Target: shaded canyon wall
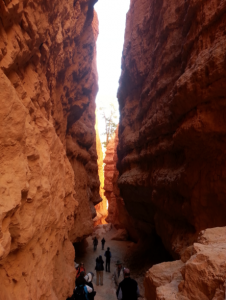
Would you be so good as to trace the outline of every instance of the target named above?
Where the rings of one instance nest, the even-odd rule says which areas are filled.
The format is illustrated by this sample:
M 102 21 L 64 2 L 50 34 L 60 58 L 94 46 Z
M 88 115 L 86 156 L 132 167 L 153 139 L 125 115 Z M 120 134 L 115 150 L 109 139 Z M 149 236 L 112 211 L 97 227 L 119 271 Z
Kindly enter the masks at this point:
M 118 183 L 118 179 L 119 173 L 117 167 L 117 163 L 118 159 L 117 154 L 117 149 L 119 140 L 118 137 L 118 126 L 108 145 L 106 151 L 106 155 L 104 161 L 105 164 L 104 169 L 105 176 L 104 185 L 105 195 L 108 200 L 109 205 L 108 209 L 108 213 L 107 222 L 111 223 L 118 229 L 126 229 L 129 235 L 134 241 L 138 241 L 140 237 L 136 227 L 134 218 L 130 216 L 127 210 L 123 199 L 120 194 Z
M 95 97 L 97 90 L 97 76 L 95 60 L 95 44 L 98 32 L 98 21 L 93 9 L 94 1 L 82 0 L 50 1 L 12 0 L 0 0 L 0 154 L 0 281 L 1 299 L 7 300 L 22 299 L 42 300 L 57 299 L 65 300 L 72 292 L 74 285 L 74 249 L 71 242 L 77 242 L 93 232 L 93 219 L 96 215 L 94 206 L 100 202 L 95 130 Z
M 226 60 L 225 52 L 226 38 L 225 32 L 226 16 L 226 2 L 217 0 L 177 1 L 156 0 L 146 1 L 132 0 L 127 17 L 125 40 L 122 61 L 122 72 L 118 94 L 120 114 L 118 156 L 119 184 L 120 192 L 130 216 L 134 218 L 136 227 L 139 231 L 150 235 L 152 230 L 156 230 L 168 250 L 175 257 L 179 257 L 181 251 L 195 241 L 199 232 L 206 228 L 225 225 L 226 197 L 225 178 L 226 180 L 225 161 L 226 122 L 225 118 L 226 106 L 225 66 Z

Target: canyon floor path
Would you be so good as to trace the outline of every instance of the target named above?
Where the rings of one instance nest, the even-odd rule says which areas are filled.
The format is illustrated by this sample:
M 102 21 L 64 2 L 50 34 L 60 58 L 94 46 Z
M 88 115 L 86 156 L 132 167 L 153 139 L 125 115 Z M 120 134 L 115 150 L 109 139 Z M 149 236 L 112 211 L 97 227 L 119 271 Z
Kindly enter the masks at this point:
M 115 286 L 113 280 L 113 275 L 116 261 L 119 260 L 124 261 L 127 252 L 132 243 L 128 241 L 119 241 L 111 240 L 112 236 L 117 232 L 113 227 L 110 231 L 104 234 L 99 238 L 99 242 L 96 251 L 93 250 L 92 237 L 87 238 L 88 245 L 83 253 L 80 252 L 76 257 L 76 262 L 80 262 L 83 261 L 85 265 L 86 271 L 87 273 L 91 271 L 95 274 L 93 282 L 95 291 L 97 292 L 95 300 L 116 300 L 116 291 Z M 109 247 L 112 254 L 111 265 L 111 272 L 109 273 L 104 271 L 104 282 L 103 286 L 96 286 L 96 280 L 95 261 L 98 255 L 102 255 L 105 262 L 104 254 L 108 247 Z M 106 239 L 105 248 L 106 249 L 102 250 L 101 240 L 103 236 Z M 140 290 L 143 290 L 142 282 L 139 283 Z

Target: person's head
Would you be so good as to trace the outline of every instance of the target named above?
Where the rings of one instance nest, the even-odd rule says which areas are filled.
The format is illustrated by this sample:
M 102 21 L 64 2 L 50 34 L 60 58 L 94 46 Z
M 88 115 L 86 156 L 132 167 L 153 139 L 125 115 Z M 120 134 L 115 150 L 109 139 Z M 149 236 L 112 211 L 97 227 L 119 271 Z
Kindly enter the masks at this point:
M 118 260 L 116 263 L 117 268 L 120 270 L 122 267 L 122 262 Z
M 102 256 L 100 254 L 99 259 L 100 260 L 102 260 Z
M 130 277 L 130 270 L 128 268 L 124 268 L 124 276 L 125 278 Z
M 107 250 L 110 251 L 110 248 L 108 246 Z
M 84 268 L 84 263 L 82 261 L 80 264 L 81 265 L 79 266 Z
M 83 271 L 80 273 L 80 277 L 84 278 L 85 274 L 85 272 Z

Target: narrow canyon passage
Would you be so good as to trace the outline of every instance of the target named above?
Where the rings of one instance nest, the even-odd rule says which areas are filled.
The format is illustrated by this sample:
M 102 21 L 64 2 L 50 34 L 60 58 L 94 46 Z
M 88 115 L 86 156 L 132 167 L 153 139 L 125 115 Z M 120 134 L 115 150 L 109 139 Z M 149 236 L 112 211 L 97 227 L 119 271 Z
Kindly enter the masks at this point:
M 110 224 L 98 225 L 94 230 L 94 234 L 81 242 L 75 245 L 76 259 L 76 263 L 85 263 L 86 273 L 91 272 L 95 274 L 93 281 L 94 289 L 97 293 L 94 300 L 116 300 L 116 289 L 113 278 L 113 274 L 116 267 L 115 263 L 118 259 L 123 263 L 123 267 L 129 268 L 131 273 L 131 277 L 137 281 L 141 295 L 145 298 L 145 293 L 144 282 L 146 271 L 154 265 L 163 262 L 171 261 L 172 259 L 163 246 L 160 239 L 156 236 L 151 242 L 147 240 L 137 244 L 126 239 L 125 234 Z M 96 286 L 96 270 L 95 272 L 96 259 L 100 254 L 105 261 L 104 255 L 107 248 L 109 246 L 112 255 L 111 262 L 111 272 L 109 273 L 104 271 L 104 282 L 103 286 Z M 99 243 L 95 252 L 93 249 L 93 237 L 97 235 Z M 104 236 L 106 243 L 103 251 L 102 249 L 101 240 Z M 105 228 L 111 228 L 105 232 Z
M 119 241 L 111 240 L 112 236 L 118 231 L 112 228 L 111 230 L 100 236 L 98 245 L 96 251 L 93 250 L 92 236 L 86 239 L 87 243 L 86 248 L 79 252 L 76 258 L 76 263 L 84 262 L 87 273 L 92 271 L 95 275 L 93 281 L 94 288 L 97 293 L 94 300 L 116 300 L 116 291 L 114 283 L 112 278 L 115 267 L 115 264 L 117 260 L 123 261 L 128 250 L 128 246 L 132 243 L 128 241 Z M 109 273 L 104 271 L 103 286 L 96 286 L 96 270 L 95 272 L 96 258 L 101 255 L 105 262 L 104 254 L 109 246 L 112 255 L 111 262 L 111 272 Z M 105 250 L 103 250 L 100 242 L 103 236 L 106 239 Z
M 75 288 L 75 277 L 74 258 L 79 262 L 84 259 L 88 271 L 93 270 L 96 256 L 101 253 L 99 244 L 96 254 L 92 249 L 91 238 L 99 226 L 111 224 L 115 227 L 104 235 L 113 253 L 112 270 L 116 259 L 123 259 L 126 267 L 130 268 L 132 277 L 138 281 L 141 290 L 147 300 L 225 300 L 226 276 L 226 64 L 226 0 L 63 0 L 0 0 L 0 300 L 64 300 L 71 296 Z M 101 143 L 105 129 L 100 117 L 103 105 L 115 103 L 119 122 L 113 138 L 107 146 L 105 159 L 101 153 Z M 110 273 L 105 275 L 105 286 L 97 288 L 97 299 L 115 299 L 115 292 Z M 125 233 L 126 241 L 112 241 L 111 237 L 116 231 Z M 112 59 L 116 53 L 114 47 L 120 40 L 121 47 L 117 62 Z M 97 39 L 100 31 L 106 34 L 102 40 L 104 44 L 100 48 Z M 87 238 L 88 244 L 83 253 L 72 245 L 84 245 Z M 109 28 L 98 21 L 98 14 L 110 23 Z M 119 18 L 122 13 L 126 27 L 124 36 Z M 103 65 L 103 74 L 97 70 L 97 60 Z M 112 71 L 111 66 L 117 66 L 117 72 Z M 116 29 L 114 35 L 109 29 Z M 102 168 L 105 162 L 105 175 Z

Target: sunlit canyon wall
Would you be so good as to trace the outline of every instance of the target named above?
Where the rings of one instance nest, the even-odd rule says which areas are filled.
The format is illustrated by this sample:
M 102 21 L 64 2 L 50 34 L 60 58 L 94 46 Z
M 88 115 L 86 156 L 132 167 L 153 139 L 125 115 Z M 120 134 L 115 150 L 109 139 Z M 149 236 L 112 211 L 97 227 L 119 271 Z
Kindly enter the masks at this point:
M 78 241 L 93 232 L 93 219 L 96 215 L 94 206 L 100 202 L 95 129 L 95 97 L 97 90 L 96 54 L 95 45 L 98 32 L 98 20 L 93 10 L 94 0 L 37 1 L 29 0 L 0 0 L 0 162 L 0 298 L 6 300 L 21 300 L 30 299 L 35 300 L 66 299 L 72 292 L 74 285 L 74 249 L 71 243 Z
M 97 161 L 98 165 L 98 171 L 100 183 L 100 187 L 99 192 L 100 196 L 102 199 L 102 201 L 98 204 L 95 207 L 97 215 L 94 219 L 94 226 L 96 226 L 102 224 L 107 224 L 106 219 L 108 215 L 108 210 L 107 199 L 104 194 L 104 184 L 105 178 L 104 174 L 103 161 L 103 155 L 102 146 L 99 134 L 98 127 L 98 120 L 96 120 L 96 127 L 95 125 L 96 131 L 96 144 L 98 159 Z
M 122 72 L 118 94 L 121 117 L 119 127 L 118 164 L 119 175 L 118 184 L 129 215 L 134 218 L 138 230 L 150 235 L 152 230 L 156 230 L 166 248 L 175 258 L 180 256 L 181 252 L 195 241 L 199 232 L 206 228 L 226 225 L 225 213 L 226 209 L 226 174 L 225 170 L 226 160 L 226 122 L 225 118 L 226 104 L 225 64 L 226 60 L 225 52 L 226 38 L 225 30 L 226 14 L 226 2 L 213 0 L 167 1 L 144 1 L 132 0 L 130 10 L 127 16 L 125 39 L 122 62 Z

